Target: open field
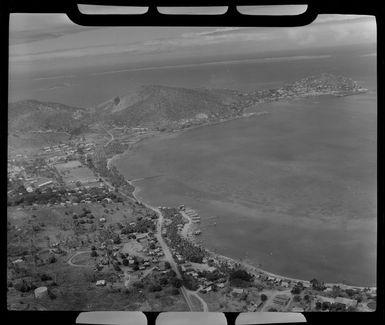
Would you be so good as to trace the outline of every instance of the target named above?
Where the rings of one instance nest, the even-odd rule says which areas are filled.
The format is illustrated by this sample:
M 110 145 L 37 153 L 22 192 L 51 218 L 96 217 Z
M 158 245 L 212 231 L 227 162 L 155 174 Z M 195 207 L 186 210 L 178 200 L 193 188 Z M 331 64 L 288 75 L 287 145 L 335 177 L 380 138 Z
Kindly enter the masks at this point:
M 77 182 L 79 182 L 83 185 L 90 186 L 98 186 L 99 184 L 98 180 L 93 173 L 89 168 L 85 167 L 78 161 L 74 160 L 75 161 L 71 161 L 64 163 L 54 165 L 62 176 L 65 182 L 69 187 L 75 187 Z

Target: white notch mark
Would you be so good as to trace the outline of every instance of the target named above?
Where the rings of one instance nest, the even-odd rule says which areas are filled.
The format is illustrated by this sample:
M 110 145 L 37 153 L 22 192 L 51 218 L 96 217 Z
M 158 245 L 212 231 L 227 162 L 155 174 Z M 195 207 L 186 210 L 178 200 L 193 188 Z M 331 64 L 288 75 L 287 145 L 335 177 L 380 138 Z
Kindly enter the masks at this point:
M 87 15 L 132 15 L 143 14 L 147 13 L 148 9 L 148 7 L 131 6 L 112 6 L 90 5 L 86 5 L 78 4 L 78 8 L 81 13 Z
M 293 16 L 301 14 L 306 12 L 308 5 L 271 5 L 267 6 L 236 6 L 238 12 L 245 15 L 257 15 L 278 16 L 282 16 L 286 15 Z
M 228 8 L 227 6 L 214 6 L 210 7 L 156 7 L 160 14 L 175 15 L 219 15 L 224 14 L 227 12 Z

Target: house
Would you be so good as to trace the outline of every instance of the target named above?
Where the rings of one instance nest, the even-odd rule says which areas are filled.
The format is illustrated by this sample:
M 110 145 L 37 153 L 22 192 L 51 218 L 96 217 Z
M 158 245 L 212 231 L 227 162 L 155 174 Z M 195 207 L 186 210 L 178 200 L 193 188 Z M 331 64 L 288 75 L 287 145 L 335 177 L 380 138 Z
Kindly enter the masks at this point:
M 99 280 L 96 282 L 96 286 L 105 286 L 106 285 L 106 281 L 104 280 Z
M 106 219 L 104 218 L 100 218 L 99 221 L 103 223 L 107 222 L 106 221 Z
M 18 264 L 24 262 L 22 259 L 17 259 L 12 262 L 14 264 Z
M 336 302 L 334 298 L 331 298 L 317 295 L 316 297 L 318 301 L 322 303 L 325 302 L 330 302 L 328 303 L 332 304 Z
M 49 185 L 53 184 L 53 181 L 51 180 L 44 182 L 37 185 L 39 187 L 37 188 L 42 188 Z
M 243 294 L 244 290 L 245 289 L 239 288 L 234 288 L 232 291 L 233 294 L 239 295 Z
M 219 283 L 217 284 L 216 284 L 218 288 L 224 288 L 225 286 L 225 284 L 223 283 Z
M 357 304 L 357 300 L 353 299 L 345 298 L 341 297 L 337 297 L 336 299 L 335 297 L 335 302 L 338 303 L 340 303 L 346 306 L 347 307 L 352 306 L 356 306 Z
M 273 298 L 273 302 L 278 305 L 284 306 L 289 302 L 290 298 L 289 296 L 285 295 L 277 295 Z
M 101 201 L 107 203 L 112 203 L 112 200 L 109 198 L 105 198 Z
M 300 307 L 295 307 L 291 309 L 291 312 L 294 312 L 299 313 L 304 312 L 304 309 Z
M 285 281 L 282 281 L 281 284 L 282 287 L 287 288 L 289 287 L 289 283 Z

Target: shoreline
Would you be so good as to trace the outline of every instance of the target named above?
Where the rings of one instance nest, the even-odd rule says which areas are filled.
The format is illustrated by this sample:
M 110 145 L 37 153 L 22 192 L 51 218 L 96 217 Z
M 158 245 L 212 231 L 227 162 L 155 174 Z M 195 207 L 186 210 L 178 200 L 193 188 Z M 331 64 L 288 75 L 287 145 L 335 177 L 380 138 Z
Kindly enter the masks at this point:
M 294 282 L 301 282 L 310 285 L 310 281 L 290 277 L 273 273 L 253 265 L 246 262 L 242 262 L 238 260 L 210 250 L 197 242 L 193 234 L 192 235 L 194 225 L 189 219 L 189 223 L 185 225 L 187 227 L 185 238 L 194 244 L 202 247 L 207 252 L 209 256 L 221 261 L 225 261 L 231 264 L 238 264 L 254 275 L 263 275 L 274 278 L 278 280 Z M 260 115 L 257 111 L 254 113 L 235 117 L 220 121 L 205 123 L 198 125 L 193 125 L 187 128 L 170 131 L 165 133 L 153 134 L 151 136 L 142 138 L 133 144 L 126 150 L 122 153 L 115 155 L 109 159 L 108 164 L 113 164 L 115 160 L 120 158 L 125 155 L 130 153 L 146 140 L 162 137 L 163 138 L 167 138 L 177 136 L 190 130 L 202 127 L 220 124 L 242 118 L 247 118 Z M 157 208 L 153 206 L 138 196 L 138 191 L 140 191 L 140 187 L 135 185 L 135 181 L 127 180 L 123 175 L 127 183 L 134 187 L 132 194 L 135 200 L 143 204 L 154 211 L 157 211 Z M 354 289 L 363 290 L 367 288 L 372 289 L 377 289 L 377 286 L 359 286 L 341 283 L 327 282 L 323 283 L 327 287 L 339 286 L 342 289 Z M 270 112 L 263 112 L 263 115 Z
M 239 264 L 250 273 L 254 275 L 264 275 L 269 277 L 273 277 L 278 280 L 294 282 L 301 282 L 310 286 L 311 286 L 310 281 L 306 280 L 289 277 L 270 272 L 261 268 L 248 263 L 243 262 L 234 258 L 226 256 L 222 254 L 213 251 L 196 242 L 194 236 L 192 235 L 192 231 L 193 224 L 189 218 L 190 222 L 187 224 L 187 229 L 185 238 L 194 244 L 200 246 L 207 252 L 209 256 L 219 261 L 224 261 L 231 264 Z M 363 290 L 367 288 L 372 289 L 377 289 L 377 286 L 359 286 L 351 285 L 340 283 L 334 283 L 326 282 L 323 284 L 327 287 L 339 286 L 342 289 L 354 289 Z M 138 196 L 136 192 L 138 188 L 131 181 L 127 181 L 130 185 L 134 187 L 133 196 L 137 201 L 143 204 L 147 207 L 155 211 L 156 207 L 153 206 Z

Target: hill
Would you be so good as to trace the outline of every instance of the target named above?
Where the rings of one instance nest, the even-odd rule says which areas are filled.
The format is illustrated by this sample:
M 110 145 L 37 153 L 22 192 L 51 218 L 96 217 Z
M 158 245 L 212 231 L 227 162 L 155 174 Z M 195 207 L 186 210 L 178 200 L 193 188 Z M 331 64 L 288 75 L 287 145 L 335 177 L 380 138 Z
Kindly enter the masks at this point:
M 32 100 L 21 101 L 9 104 L 9 129 L 13 132 L 35 132 L 58 131 L 70 134 L 79 134 L 85 131 L 91 123 L 96 122 L 132 127 L 139 126 L 155 127 L 170 126 L 187 121 L 207 119 L 213 121 L 229 117 L 242 115 L 245 108 L 262 102 L 310 96 L 327 95 L 342 96 L 364 91 L 356 82 L 348 78 L 325 73 L 320 75 L 307 77 L 279 88 L 256 90 L 246 94 L 236 90 L 199 88 L 193 89 L 155 85 L 148 85 L 139 87 L 122 96 L 117 96 L 88 109 L 67 106 L 62 104 Z
M 17 132 L 23 133 L 33 131 L 58 131 L 70 133 L 74 133 L 81 132 L 81 128 L 85 126 L 84 118 L 90 114 L 85 109 L 81 108 L 73 107 L 62 104 L 49 102 L 43 102 L 35 100 L 25 100 L 8 104 L 8 125 L 10 132 L 14 133 Z
M 242 102 L 240 94 L 236 91 L 211 89 L 191 89 L 154 85 L 142 86 L 121 97 L 116 97 L 97 106 L 92 109 L 92 113 L 101 119 L 113 122 L 118 125 L 125 125 L 132 126 L 150 124 L 165 124 L 182 120 L 194 118 L 198 115 L 215 116 L 220 116 L 230 114 L 240 109 Z

